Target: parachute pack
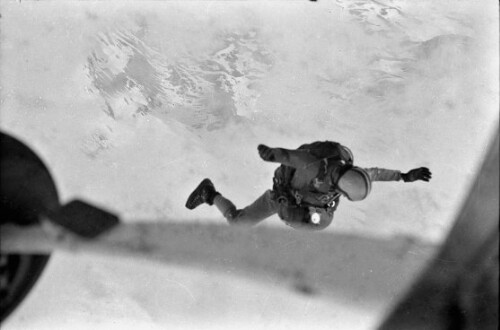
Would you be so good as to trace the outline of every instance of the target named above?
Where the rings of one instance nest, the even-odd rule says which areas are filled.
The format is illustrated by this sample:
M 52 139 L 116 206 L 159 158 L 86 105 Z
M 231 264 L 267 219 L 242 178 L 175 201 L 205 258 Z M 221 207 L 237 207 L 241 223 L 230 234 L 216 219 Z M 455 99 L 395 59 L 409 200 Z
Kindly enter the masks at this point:
M 337 142 L 329 141 L 317 141 L 315 142 L 301 145 L 297 150 L 305 150 L 315 157 L 319 160 L 338 161 L 343 161 L 347 164 L 353 164 L 353 156 L 351 151 L 346 147 Z M 276 194 L 278 202 L 283 203 L 292 204 L 289 202 L 293 201 L 296 206 L 302 206 L 300 201 L 301 199 L 293 190 L 291 186 L 291 181 L 296 170 L 292 167 L 284 165 L 280 165 L 274 172 L 273 183 L 273 190 Z

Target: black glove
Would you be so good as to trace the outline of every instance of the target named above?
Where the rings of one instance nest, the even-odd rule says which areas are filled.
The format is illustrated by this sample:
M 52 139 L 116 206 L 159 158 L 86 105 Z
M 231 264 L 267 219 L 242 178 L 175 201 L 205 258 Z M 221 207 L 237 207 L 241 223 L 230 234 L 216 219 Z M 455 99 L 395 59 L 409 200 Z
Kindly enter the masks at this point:
M 266 145 L 260 144 L 258 147 L 259 156 L 260 156 L 263 160 L 272 162 L 276 161 L 275 149 L 273 148 L 267 147 Z
M 413 169 L 406 173 L 402 173 L 401 176 L 404 182 L 413 182 L 419 180 L 425 181 L 427 182 L 432 178 L 432 174 L 429 169 L 425 167 L 423 167 L 419 168 Z

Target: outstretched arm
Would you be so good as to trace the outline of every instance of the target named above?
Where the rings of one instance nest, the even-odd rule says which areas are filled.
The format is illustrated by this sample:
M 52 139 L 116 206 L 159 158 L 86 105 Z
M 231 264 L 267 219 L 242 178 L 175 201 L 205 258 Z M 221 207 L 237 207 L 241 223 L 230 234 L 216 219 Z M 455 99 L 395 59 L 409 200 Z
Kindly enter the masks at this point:
M 375 168 L 364 168 L 364 169 L 368 174 L 372 182 L 375 181 L 398 181 L 402 179 L 402 175 L 401 171 L 397 170 L 393 170 L 381 168 L 373 167 Z
M 308 151 L 304 150 L 293 150 L 281 148 L 271 148 L 261 144 L 258 147 L 259 154 L 262 159 L 269 162 L 273 162 L 280 163 L 284 165 L 289 166 L 296 168 L 303 168 L 307 166 L 312 163 L 317 162 L 317 158 L 311 155 Z
M 428 182 L 432 178 L 432 174 L 428 168 L 424 167 L 413 169 L 406 173 L 402 173 L 398 170 L 394 170 L 379 168 L 364 168 L 370 177 L 371 181 L 397 181 L 402 180 L 406 182 L 412 182 L 420 180 Z

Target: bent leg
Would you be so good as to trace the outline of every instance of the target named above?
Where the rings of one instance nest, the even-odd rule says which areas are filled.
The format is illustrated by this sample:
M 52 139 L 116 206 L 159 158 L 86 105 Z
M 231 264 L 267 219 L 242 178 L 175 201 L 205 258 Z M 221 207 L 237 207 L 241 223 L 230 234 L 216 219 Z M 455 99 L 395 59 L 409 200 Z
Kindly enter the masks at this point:
M 254 225 L 277 212 L 278 204 L 273 200 L 272 191 L 268 190 L 251 204 L 243 209 L 237 209 L 232 202 L 221 195 L 217 195 L 214 199 L 214 203 L 219 210 L 228 221 L 231 224 L 237 224 Z

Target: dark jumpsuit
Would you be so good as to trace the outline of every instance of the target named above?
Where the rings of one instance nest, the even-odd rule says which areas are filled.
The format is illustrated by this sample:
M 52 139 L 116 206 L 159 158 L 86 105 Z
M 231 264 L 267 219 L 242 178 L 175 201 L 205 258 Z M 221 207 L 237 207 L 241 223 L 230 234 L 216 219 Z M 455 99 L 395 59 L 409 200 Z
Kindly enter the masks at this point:
M 214 203 L 230 224 L 237 224 L 254 225 L 271 216 L 278 213 L 282 206 L 276 199 L 276 193 L 272 190 L 268 190 L 251 204 L 241 209 L 237 209 L 233 203 L 221 195 L 217 195 L 214 200 Z M 275 162 L 288 166 L 295 167 L 295 172 L 291 181 L 291 188 L 299 190 L 310 185 L 316 177 L 320 170 L 321 166 L 325 166 L 326 162 L 312 155 L 306 150 L 292 150 L 280 148 L 284 156 L 280 159 L 276 159 Z M 401 180 L 401 172 L 397 170 L 393 170 L 378 168 L 365 168 L 371 181 L 397 181 Z M 328 219 L 324 219 L 318 224 L 299 222 L 290 223 L 291 219 L 281 219 L 289 225 L 298 229 L 312 229 L 319 230 L 327 227 L 333 219 L 333 215 Z M 316 186 L 320 192 L 326 192 L 331 187 L 325 182 L 321 182 Z

